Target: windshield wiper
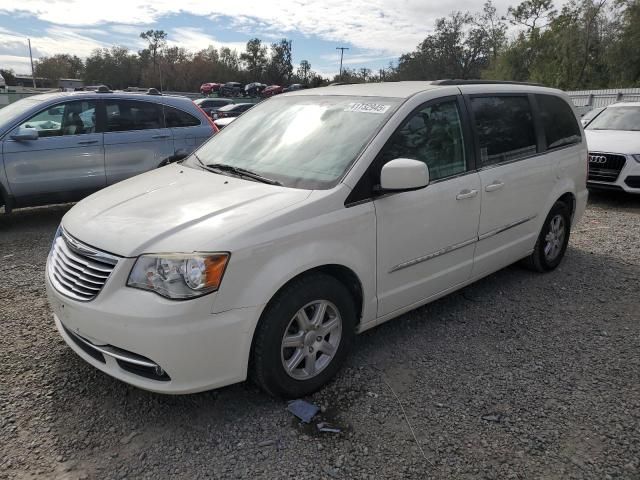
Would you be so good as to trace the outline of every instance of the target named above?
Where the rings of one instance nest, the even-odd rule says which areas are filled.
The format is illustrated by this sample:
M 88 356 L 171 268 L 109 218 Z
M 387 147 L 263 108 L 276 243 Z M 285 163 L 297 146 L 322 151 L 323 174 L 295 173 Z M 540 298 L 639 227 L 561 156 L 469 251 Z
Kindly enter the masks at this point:
M 264 176 L 252 171 L 243 168 L 230 165 L 217 163 L 211 164 L 205 164 L 200 160 L 198 159 L 203 166 L 207 169 L 213 169 L 234 173 L 239 176 L 244 176 L 267 184 L 280 186 L 283 184 L 278 181 Z

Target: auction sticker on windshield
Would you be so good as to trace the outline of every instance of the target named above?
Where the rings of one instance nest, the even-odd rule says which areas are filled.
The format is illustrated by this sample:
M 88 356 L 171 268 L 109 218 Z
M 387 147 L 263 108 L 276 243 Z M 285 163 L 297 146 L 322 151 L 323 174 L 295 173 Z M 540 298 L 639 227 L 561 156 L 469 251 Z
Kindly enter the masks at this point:
M 390 105 L 371 103 L 351 103 L 343 110 L 346 112 L 360 112 L 367 113 L 384 114 L 390 107 Z

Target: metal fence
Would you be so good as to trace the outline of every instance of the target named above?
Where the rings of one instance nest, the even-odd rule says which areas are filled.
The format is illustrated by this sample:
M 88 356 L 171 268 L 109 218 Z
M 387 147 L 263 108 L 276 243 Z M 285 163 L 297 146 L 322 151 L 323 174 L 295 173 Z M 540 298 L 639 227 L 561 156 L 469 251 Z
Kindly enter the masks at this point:
M 567 92 L 579 112 L 583 114 L 594 108 L 604 107 L 617 102 L 640 102 L 640 88 L 629 88 L 625 89 L 588 90 L 576 91 L 569 91 Z

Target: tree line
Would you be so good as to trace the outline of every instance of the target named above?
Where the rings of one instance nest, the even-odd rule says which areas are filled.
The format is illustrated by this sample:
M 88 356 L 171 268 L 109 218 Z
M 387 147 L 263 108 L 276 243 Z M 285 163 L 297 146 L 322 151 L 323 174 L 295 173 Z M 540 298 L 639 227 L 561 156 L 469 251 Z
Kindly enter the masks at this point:
M 607 88 L 640 86 L 640 0 L 571 0 L 558 10 L 552 0 L 526 0 L 501 12 L 488 0 L 479 12 L 453 12 L 448 16 L 436 20 L 434 30 L 411 52 L 401 55 L 397 61 L 375 71 L 368 68 L 344 69 L 342 75 L 327 79 L 314 72 L 310 63 L 303 59 L 295 69 L 292 63 L 292 43 L 288 38 L 267 45 L 257 38 L 250 39 L 241 53 L 226 47 L 216 48 L 210 46 L 197 52 L 188 52 L 183 48 L 167 45 L 167 33 L 161 30 L 150 30 L 139 34 L 148 44 L 147 48 L 134 53 L 120 46 L 95 50 L 85 61 L 74 55 L 61 54 L 41 58 L 35 62 L 35 76 L 56 80 L 60 78 L 81 78 L 88 84 L 107 84 L 114 88 L 133 86 L 162 88 L 166 90 L 196 91 L 204 81 L 238 81 L 285 85 L 296 82 L 316 87 L 333 81 L 366 82 L 409 80 L 462 79 L 496 79 L 534 82 L 563 89 Z

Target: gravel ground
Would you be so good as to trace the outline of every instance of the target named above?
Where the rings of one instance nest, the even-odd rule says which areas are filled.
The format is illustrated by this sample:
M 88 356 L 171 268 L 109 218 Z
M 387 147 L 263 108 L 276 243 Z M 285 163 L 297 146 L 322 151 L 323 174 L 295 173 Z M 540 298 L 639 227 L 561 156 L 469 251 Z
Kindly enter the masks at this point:
M 317 433 L 315 425 L 300 425 L 286 410 L 285 402 L 272 399 L 247 383 L 207 393 L 175 397 L 148 393 L 123 384 L 90 367 L 65 346 L 54 327 L 44 293 L 43 270 L 52 235 L 67 206 L 21 210 L 0 219 L 0 479 L 9 478 L 308 478 L 577 479 L 640 478 L 640 198 L 593 194 L 586 215 L 574 231 L 566 259 L 559 269 L 543 276 L 513 266 L 445 298 L 359 336 L 347 364 L 333 383 L 308 399 L 324 408 L 319 417 L 341 427 L 342 433 Z

